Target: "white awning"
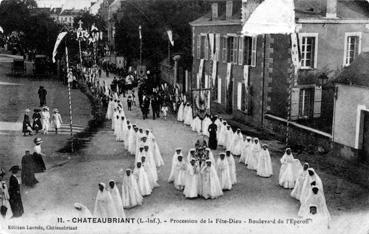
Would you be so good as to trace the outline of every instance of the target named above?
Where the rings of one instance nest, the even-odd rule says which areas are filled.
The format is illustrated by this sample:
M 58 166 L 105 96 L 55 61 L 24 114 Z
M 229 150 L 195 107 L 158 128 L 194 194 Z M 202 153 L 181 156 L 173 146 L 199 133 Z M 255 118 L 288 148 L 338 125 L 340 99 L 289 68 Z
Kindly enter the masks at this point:
M 242 31 L 241 31 L 243 35 L 253 36 L 263 34 L 290 34 L 295 32 L 295 23 L 294 0 L 266 0 L 257 7 L 243 26 Z

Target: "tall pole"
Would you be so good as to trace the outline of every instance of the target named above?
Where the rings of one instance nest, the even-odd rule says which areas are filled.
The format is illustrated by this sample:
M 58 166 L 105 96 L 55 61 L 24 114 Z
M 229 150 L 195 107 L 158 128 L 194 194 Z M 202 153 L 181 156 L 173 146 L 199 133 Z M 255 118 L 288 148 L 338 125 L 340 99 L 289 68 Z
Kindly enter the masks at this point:
M 80 38 L 78 39 L 79 45 L 79 51 L 80 63 L 82 67 L 82 56 L 81 43 L 81 39 Z
M 70 133 L 71 137 L 73 134 L 73 130 L 72 111 L 72 107 L 71 90 L 71 82 L 72 82 L 69 78 L 69 65 L 68 50 L 66 45 L 65 44 L 66 61 L 67 68 L 68 88 L 69 107 L 70 127 Z M 73 153 L 74 149 L 73 144 L 73 140 L 72 139 L 71 146 L 71 150 Z
M 79 52 L 81 67 L 82 65 L 82 54 L 81 45 L 81 41 L 82 25 L 83 23 L 80 19 L 78 23 L 79 25 L 79 27 L 77 33 L 78 31 L 77 36 L 77 37 L 79 44 Z
M 141 67 L 142 64 L 142 30 L 141 32 L 142 28 L 140 24 L 139 27 L 139 35 L 140 43 L 140 47 L 139 60 L 140 58 L 139 63 Z

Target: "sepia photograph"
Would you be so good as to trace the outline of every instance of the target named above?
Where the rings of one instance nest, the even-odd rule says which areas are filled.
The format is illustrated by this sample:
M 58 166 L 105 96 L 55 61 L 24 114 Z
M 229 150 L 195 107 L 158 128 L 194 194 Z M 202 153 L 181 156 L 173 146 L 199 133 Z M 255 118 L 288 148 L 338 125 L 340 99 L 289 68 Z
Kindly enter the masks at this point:
M 239 234 L 369 234 L 369 0 L 0 0 L 0 234 L 129 234 Z

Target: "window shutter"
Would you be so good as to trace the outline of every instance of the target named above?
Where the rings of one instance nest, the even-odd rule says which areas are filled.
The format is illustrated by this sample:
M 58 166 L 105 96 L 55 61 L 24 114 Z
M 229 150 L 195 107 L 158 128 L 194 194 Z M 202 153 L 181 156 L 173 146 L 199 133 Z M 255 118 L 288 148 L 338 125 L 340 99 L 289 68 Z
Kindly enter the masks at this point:
M 291 102 L 290 113 L 291 120 L 297 120 L 299 115 L 299 97 L 300 89 L 298 88 L 292 88 L 291 98 Z
M 201 57 L 201 35 L 198 35 L 197 40 L 197 58 L 200 59 Z
M 239 46 L 238 57 L 238 63 L 239 65 L 243 65 L 243 61 L 244 47 L 244 37 L 239 37 L 239 44 L 238 48 Z
M 216 38 L 215 47 L 216 52 L 215 57 L 216 61 L 220 61 L 220 57 L 221 53 L 220 48 L 221 50 L 220 39 L 220 34 L 216 34 Z
M 322 88 L 321 86 L 317 86 L 315 87 L 314 98 L 314 110 L 313 117 L 315 118 L 319 118 L 321 115 L 321 109 L 322 93 Z
M 209 59 L 209 42 L 207 34 L 205 37 L 205 44 L 204 42 L 205 46 L 205 53 L 204 51 L 205 56 L 204 56 L 206 61 L 207 60 Z
M 222 80 L 221 78 L 218 78 L 218 88 L 217 86 L 218 90 L 217 88 L 218 94 L 218 101 L 217 99 L 218 103 L 221 103 L 222 89 L 222 84 L 221 86 Z
M 237 87 L 237 109 L 240 110 L 241 110 L 242 98 L 242 82 L 238 82 Z
M 256 67 L 256 59 L 257 43 L 257 36 L 253 37 L 252 38 L 252 46 L 251 61 L 251 65 L 252 67 Z
M 227 63 L 227 38 L 225 35 L 223 38 L 223 44 L 222 59 L 223 63 Z
M 233 37 L 233 55 L 232 62 L 235 64 L 237 64 L 238 50 L 238 37 Z

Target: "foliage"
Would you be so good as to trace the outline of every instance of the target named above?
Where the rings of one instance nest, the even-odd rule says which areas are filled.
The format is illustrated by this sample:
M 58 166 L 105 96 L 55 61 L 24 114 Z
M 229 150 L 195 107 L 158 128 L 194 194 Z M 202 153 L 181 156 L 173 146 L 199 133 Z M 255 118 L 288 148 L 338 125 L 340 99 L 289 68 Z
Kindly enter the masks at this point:
M 116 43 L 118 53 L 130 59 L 139 59 L 139 39 L 138 26 L 142 25 L 142 42 L 143 46 L 142 55 L 143 59 L 154 64 L 158 64 L 162 60 L 167 57 L 168 51 L 168 37 L 166 32 L 169 28 L 173 31 L 174 45 L 171 49 L 171 53 L 181 53 L 185 55 L 191 55 L 192 47 L 192 33 L 189 23 L 207 12 L 209 8 L 208 1 L 187 1 L 179 0 L 151 1 L 140 0 L 136 1 L 126 1 L 123 8 L 122 19 L 116 24 Z
M 0 5 L 0 19 L 1 25 L 4 29 L 6 35 L 18 34 L 23 36 L 12 41 L 16 41 L 18 49 L 23 53 L 27 50 L 35 50 L 36 53 L 50 55 L 58 33 L 60 28 L 49 16 L 50 15 L 44 13 L 36 14 L 31 14 L 30 10 L 38 6 L 34 0 L 3 0 Z

